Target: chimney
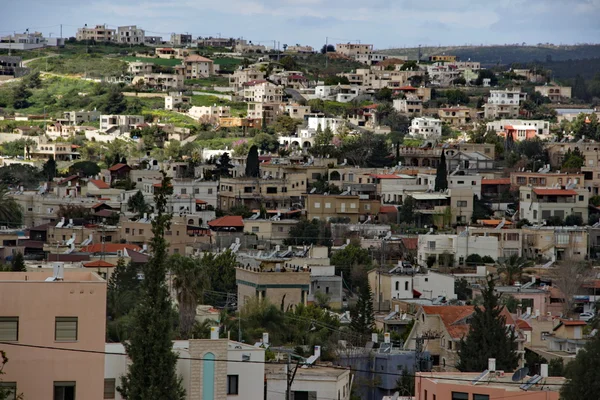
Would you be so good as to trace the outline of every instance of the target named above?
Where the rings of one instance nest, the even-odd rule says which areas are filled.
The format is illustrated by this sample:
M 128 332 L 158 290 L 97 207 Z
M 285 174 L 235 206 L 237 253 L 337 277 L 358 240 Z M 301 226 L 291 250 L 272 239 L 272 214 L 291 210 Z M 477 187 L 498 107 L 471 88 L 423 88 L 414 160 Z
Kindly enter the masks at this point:
M 389 345 L 390 341 L 390 333 L 384 333 L 384 343 L 388 343 Z
M 492 372 L 495 371 L 496 371 L 496 359 L 494 358 L 489 358 L 488 361 L 488 371 Z
M 211 328 L 211 332 L 210 339 L 213 340 L 218 340 L 219 338 L 219 328 L 215 326 L 214 326 L 212 327 Z
M 372 333 L 372 337 L 371 341 L 374 343 L 378 343 L 378 334 L 376 333 Z
M 541 364 L 540 367 L 540 374 L 542 378 L 547 378 L 548 376 L 548 364 Z
M 268 345 L 269 343 L 269 333 L 265 332 L 262 335 L 262 341 L 263 345 Z

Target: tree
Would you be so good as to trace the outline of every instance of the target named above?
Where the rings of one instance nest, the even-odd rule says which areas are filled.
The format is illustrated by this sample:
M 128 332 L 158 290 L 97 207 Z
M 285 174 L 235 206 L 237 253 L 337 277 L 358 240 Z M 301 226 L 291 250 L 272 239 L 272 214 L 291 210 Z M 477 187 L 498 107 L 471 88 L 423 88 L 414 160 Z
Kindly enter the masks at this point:
M 351 316 L 350 329 L 354 332 L 363 335 L 370 335 L 373 331 L 375 327 L 374 311 L 373 306 L 373 294 L 368 282 L 364 280 L 360 286 L 358 299 L 355 307 L 351 312 Z
M 468 300 L 472 298 L 473 291 L 469 283 L 463 278 L 459 279 L 455 279 L 455 291 L 458 300 L 462 300 L 464 301 Z
M 47 177 L 47 181 L 52 181 L 56 175 L 57 171 L 56 164 L 56 162 L 51 154 L 51 156 L 44 165 L 43 164 L 42 171 L 45 177 Z
M 107 114 L 120 114 L 124 112 L 127 108 L 127 102 L 123 94 L 120 89 L 117 85 L 112 85 L 109 89 L 107 93 L 103 98 L 99 107 L 100 110 Z
M 245 172 L 246 177 L 259 177 L 260 175 L 259 161 L 258 148 L 255 144 L 250 147 L 246 161 Z
M 375 92 L 374 96 L 376 100 L 381 101 L 392 101 L 392 99 L 393 93 L 391 89 L 387 87 L 385 87 Z
M 486 79 L 490 79 L 490 86 L 496 86 L 498 82 L 498 79 L 496 75 L 492 70 L 486 69 L 480 69 L 475 83 L 479 86 L 483 85 L 483 80 Z
M 320 54 L 325 54 L 329 52 L 335 52 L 335 46 L 330 44 L 324 44 L 320 51 L 322 53 Z
M 344 280 L 348 281 L 351 287 L 362 282 L 353 282 L 351 272 L 356 269 L 363 269 L 365 270 L 371 266 L 372 262 L 368 249 L 365 249 L 356 244 L 350 244 L 343 249 L 337 250 L 331 257 L 331 264 L 335 266 L 337 275 L 343 275 Z
M 483 307 L 475 306 L 473 314 L 470 318 L 470 324 L 468 336 L 461 339 L 458 355 L 458 361 L 457 368 L 462 372 L 479 372 L 487 369 L 488 358 L 495 358 L 497 370 L 512 371 L 518 366 L 519 357 L 516 351 L 517 349 L 516 336 L 513 328 L 506 328 L 506 319 L 502 312 L 502 308 L 499 303 L 500 297 L 493 292 L 495 287 L 493 279 L 488 279 L 486 288 L 482 289 Z
M 568 260 L 564 260 L 556 263 L 550 272 L 552 279 L 553 285 L 559 288 L 564 299 L 563 306 L 563 317 L 568 318 L 572 315 L 575 302 L 575 297 L 580 291 L 583 284 L 590 278 L 594 276 L 594 271 L 584 262 L 579 263 Z
M 229 250 L 216 255 L 213 253 L 205 253 L 203 257 L 200 261 L 202 268 L 205 269 L 211 286 L 212 291 L 224 293 L 231 293 L 236 291 L 235 268 L 237 265 L 237 260 L 236 255 Z
M 415 392 L 415 378 L 407 368 L 403 366 L 401 376 L 397 379 L 396 384 L 396 389 L 399 393 L 402 398 L 407 397 L 413 397 Z
M 323 221 L 302 219 L 292 227 L 289 232 L 289 238 L 284 240 L 284 245 L 323 245 L 327 246 L 331 245 L 331 231 L 328 229 Z
M 399 218 L 401 222 L 408 224 L 412 224 L 415 220 L 414 209 L 415 211 L 416 201 L 411 195 L 405 197 L 403 202 L 399 210 Z
M 443 149 L 441 154 L 440 161 L 437 167 L 436 173 L 435 184 L 435 191 L 443 191 L 448 189 L 447 168 L 446 161 L 445 152 Z
M 590 100 L 590 96 L 587 89 L 587 86 L 583 77 L 579 74 L 577 74 L 574 81 L 572 92 L 573 97 L 586 102 Z
M 279 146 L 279 142 L 277 136 L 278 135 L 274 135 L 264 132 L 262 132 L 254 136 L 253 141 L 258 147 L 261 151 L 266 152 L 272 152 L 276 151 Z
M 569 214 L 565 219 L 564 224 L 567 226 L 582 226 L 583 224 L 583 218 L 579 215 L 573 214 Z
M 600 380 L 596 378 L 600 367 L 600 335 L 596 334 L 585 346 L 582 350 L 578 351 L 574 360 L 567 364 L 565 371 L 565 375 L 566 381 L 561 388 L 560 393 L 560 398 L 564 400 L 569 400 L 590 399 L 597 398 L 600 391 Z
M 217 159 L 215 169 L 211 172 L 219 178 L 226 177 L 231 177 L 230 169 L 233 168 L 229 154 L 229 153 L 225 152 Z
M 69 166 L 69 173 L 78 175 L 84 177 L 89 177 L 94 176 L 100 173 L 100 168 L 97 163 L 89 161 L 79 161 Z
M 143 194 L 140 189 L 134 195 L 129 198 L 127 203 L 128 211 L 137 213 L 138 217 L 141 218 L 143 217 L 144 213 L 146 213 L 150 210 L 150 206 L 146 202 Z
M 319 123 L 315 136 L 314 141 L 314 146 L 310 149 L 311 153 L 317 156 L 325 157 L 329 154 L 334 150 L 334 146 L 332 145 L 332 141 L 334 136 L 332 130 L 327 126 L 323 131 Z
M 14 272 L 25 272 L 27 271 L 25 265 L 23 254 L 21 252 L 17 252 L 14 257 L 12 261 L 11 270 Z
M 577 170 L 581 168 L 581 167 L 585 165 L 585 158 L 577 146 L 572 152 L 570 148 L 565 155 L 561 169 L 573 169 Z
M 367 167 L 374 168 L 380 168 L 389 167 L 395 164 L 395 159 L 390 152 L 389 146 L 384 137 L 380 135 L 376 135 L 373 139 L 370 148 L 370 153 L 366 161 Z
M 296 133 L 297 126 L 302 124 L 302 120 L 292 118 L 287 115 L 280 115 L 270 127 L 277 133 L 286 136 L 292 135 Z
M 503 280 L 506 285 L 512 285 L 516 282 L 520 281 L 521 276 L 525 268 L 531 267 L 533 264 L 533 262 L 526 259 L 518 256 L 517 254 L 513 254 L 499 266 L 498 271 L 503 276 Z
M 23 222 L 23 215 L 21 207 L 16 201 L 13 197 L 9 196 L 8 189 L 4 186 L 0 186 L 0 220 L 2 224 L 11 228 L 17 228 L 21 226 Z
M 156 205 L 157 214 L 152 222 L 153 237 L 151 243 L 152 255 L 148 263 L 143 266 L 144 279 L 141 284 L 140 300 L 133 313 L 134 322 L 129 341 L 123 343 L 128 357 L 131 361 L 126 375 L 122 377 L 121 386 L 117 389 L 126 399 L 184 399 L 185 391 L 176 373 L 177 355 L 172 349 L 172 333 L 173 327 L 171 301 L 166 283 L 167 261 L 167 243 L 164 237 L 166 230 L 170 228 L 171 215 L 166 213 L 168 198 L 173 191 L 170 179 L 163 170 L 160 188 L 155 189 L 154 201 Z
M 326 86 L 345 85 L 349 84 L 350 83 L 347 77 L 343 76 L 331 75 L 324 78 L 324 85 Z
M 30 106 L 29 99 L 32 95 L 23 81 L 21 83 L 17 85 L 13 88 L 12 95 L 13 107 L 16 109 L 21 109 L 26 108 Z
M 419 66 L 416 60 L 409 60 L 405 62 L 404 62 L 400 68 L 400 70 L 405 71 L 417 71 L 419 70 Z
M 297 70 L 298 66 L 296 61 L 293 57 L 288 55 L 288 56 L 283 57 L 279 62 L 286 71 L 290 71 Z
M 470 99 L 467 93 L 459 89 L 450 89 L 445 92 L 447 99 L 448 104 L 453 105 L 463 104 L 464 105 L 469 103 Z
M 195 322 L 196 309 L 203 296 L 203 290 L 210 288 L 210 283 L 207 271 L 198 260 L 183 256 L 178 254 L 175 254 L 169 258 L 169 265 L 174 276 L 173 281 L 173 285 L 179 307 L 179 327 L 181 339 L 190 339 Z
M 40 77 L 40 73 L 36 71 L 26 76 L 23 80 L 27 87 L 32 89 L 39 88 L 42 86 L 42 82 Z

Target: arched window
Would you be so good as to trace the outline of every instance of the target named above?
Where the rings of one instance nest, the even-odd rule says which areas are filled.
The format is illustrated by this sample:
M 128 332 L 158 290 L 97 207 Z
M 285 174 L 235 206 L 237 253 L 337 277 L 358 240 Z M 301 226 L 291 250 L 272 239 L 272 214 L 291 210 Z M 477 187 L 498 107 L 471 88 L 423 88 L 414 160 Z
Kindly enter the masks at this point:
M 194 220 L 193 219 L 189 219 L 187 223 L 189 225 L 193 225 L 194 224 Z
M 398 280 L 395 284 L 395 290 L 398 291 L 399 289 L 400 282 L 399 284 Z
M 408 291 L 409 289 L 409 282 L 407 281 L 405 281 L 405 291 Z
M 337 171 L 332 171 L 330 175 L 330 180 L 339 181 L 341 178 L 340 173 Z

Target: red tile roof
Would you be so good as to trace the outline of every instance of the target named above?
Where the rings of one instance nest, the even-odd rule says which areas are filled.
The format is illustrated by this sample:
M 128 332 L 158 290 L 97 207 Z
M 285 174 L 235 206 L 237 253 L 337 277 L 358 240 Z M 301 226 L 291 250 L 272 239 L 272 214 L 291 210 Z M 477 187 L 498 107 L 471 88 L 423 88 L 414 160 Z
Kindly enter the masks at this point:
M 416 250 L 418 247 L 418 238 L 401 238 L 402 242 L 406 248 L 406 249 L 411 250 Z
M 377 104 L 371 104 L 369 105 L 364 106 L 361 108 L 366 109 L 377 109 L 379 105 Z
M 97 260 L 92 262 L 86 263 L 84 263 L 83 266 L 87 268 L 111 268 L 116 266 L 112 264 L 102 260 Z
M 580 320 L 569 320 L 561 319 L 561 324 L 565 326 L 584 326 L 588 324 L 584 321 Z M 557 325 L 557 327 L 555 329 L 559 327 Z
M 379 212 L 380 213 L 394 213 L 398 211 L 396 207 L 394 206 L 381 206 Z
M 407 90 L 411 91 L 413 90 L 417 90 L 417 89 L 409 85 L 405 86 L 403 86 L 396 89 L 399 90 Z
M 573 195 L 577 195 L 578 194 L 574 190 L 556 189 L 535 188 L 533 190 L 536 195 L 545 196 L 543 195 L 569 196 Z
M 184 58 L 184 62 L 208 62 L 212 63 L 214 61 L 208 58 L 204 57 L 203 57 L 199 55 L 191 55 Z
M 502 221 L 503 220 L 487 219 L 485 220 L 480 220 L 483 225 L 494 226 L 498 226 Z M 505 226 L 508 225 L 512 225 L 512 222 L 510 221 L 505 221 Z
M 244 227 L 243 219 L 242 216 L 225 216 L 208 222 L 209 227 Z
M 120 250 L 128 249 L 130 250 L 139 251 L 142 249 L 138 246 L 133 244 L 108 243 L 107 243 L 99 243 L 86 246 L 81 249 L 81 252 L 95 253 L 102 252 L 107 252 L 114 253 Z
M 531 325 L 526 321 L 521 319 L 519 319 L 516 321 L 516 325 L 519 329 L 528 331 L 532 331 L 533 329 Z
M 197 199 L 195 200 L 196 204 L 207 204 L 207 202 L 203 200 L 199 199 Z
M 482 185 L 511 185 L 510 178 L 500 178 L 498 179 L 483 179 L 481 182 Z
M 107 204 L 103 202 L 99 202 L 101 203 L 98 203 L 92 206 L 91 208 L 94 209 L 99 207 L 103 205 L 105 205 Z M 109 208 L 110 206 L 107 205 Z
M 455 339 L 459 339 L 467 335 L 470 328 L 469 324 L 460 322 L 475 312 L 473 306 L 421 306 L 424 312 L 429 315 L 439 315 L 449 334 Z M 505 317 L 507 325 L 516 325 L 514 320 L 506 308 L 503 308 L 501 314 Z
M 288 79 L 295 79 L 302 80 L 306 80 L 306 77 L 302 76 L 303 75 L 294 74 L 289 76 L 288 75 Z
M 125 167 L 130 167 L 126 164 L 120 163 L 114 165 L 109 168 L 109 171 L 117 171 Z
M 101 180 L 90 179 L 89 182 L 96 186 L 99 189 L 110 189 L 110 186 L 105 182 Z
M 68 182 L 78 178 L 80 177 L 77 175 L 72 175 L 63 179 L 58 182 L 58 185 L 61 185 Z
M 371 174 L 370 176 L 377 179 L 401 179 L 403 178 L 399 176 L 394 174 Z

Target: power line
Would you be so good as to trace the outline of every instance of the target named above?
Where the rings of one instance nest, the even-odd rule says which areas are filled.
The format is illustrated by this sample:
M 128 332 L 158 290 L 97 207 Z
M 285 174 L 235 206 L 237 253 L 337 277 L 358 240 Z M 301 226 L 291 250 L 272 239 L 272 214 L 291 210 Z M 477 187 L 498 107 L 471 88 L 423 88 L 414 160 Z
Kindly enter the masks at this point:
M 374 373 L 380 375 L 389 375 L 398 377 L 407 376 L 417 378 L 423 378 L 444 380 L 464 382 L 472 382 L 473 378 L 454 378 L 442 376 L 437 376 L 431 375 L 427 376 L 411 374 L 407 374 L 377 371 L 361 369 L 350 367 L 339 366 L 324 364 L 312 364 L 321 368 L 326 368 L 338 370 L 347 370 L 357 372 Z M 108 355 L 123 356 L 127 356 L 126 353 L 109 352 L 96 350 L 68 348 L 49 346 L 27 344 L 1 341 L 0 345 L 4 345 L 29 348 L 61 351 Z M 276 362 L 244 360 L 214 359 L 190 357 L 183 357 L 179 356 L 176 358 L 181 360 L 202 361 L 208 361 L 223 362 L 256 364 L 281 365 L 286 365 L 286 363 Z M 542 386 L 562 386 L 565 384 L 559 383 L 546 383 Z M 521 382 L 501 382 L 505 385 L 521 385 Z

